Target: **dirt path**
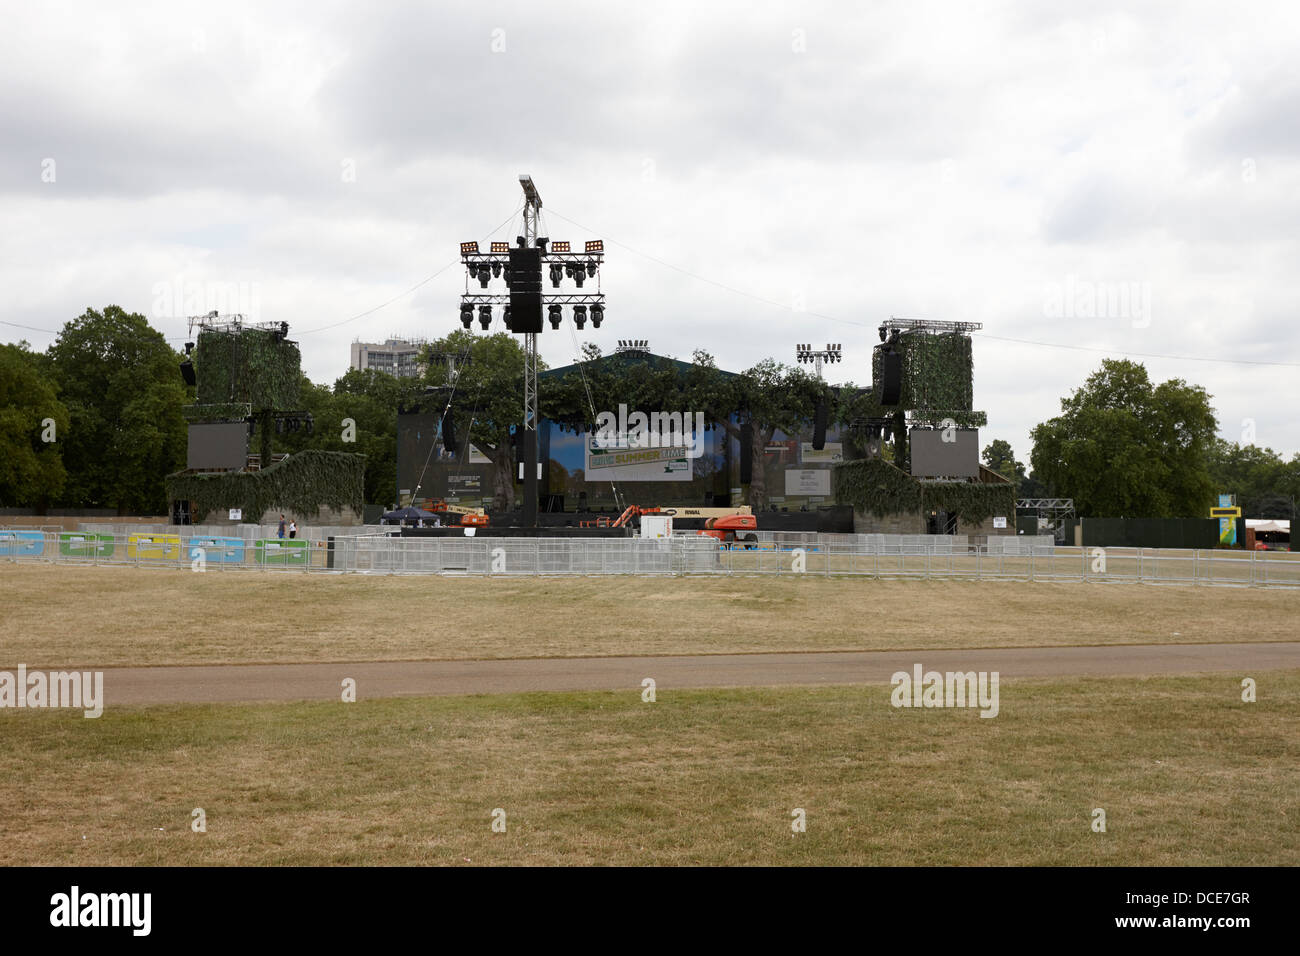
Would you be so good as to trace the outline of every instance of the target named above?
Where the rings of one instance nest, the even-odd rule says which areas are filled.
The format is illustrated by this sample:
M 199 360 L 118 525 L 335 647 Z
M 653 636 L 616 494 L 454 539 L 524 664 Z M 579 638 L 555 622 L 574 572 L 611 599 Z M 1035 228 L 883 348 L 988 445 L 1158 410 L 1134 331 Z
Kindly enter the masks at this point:
M 1245 677 L 1269 669 L 1300 668 L 1300 642 L 895 651 L 464 661 L 432 661 L 200 666 L 105 669 L 104 684 L 107 705 L 339 699 L 344 678 L 355 679 L 357 698 L 420 695 L 492 694 L 535 691 L 638 690 L 644 678 L 654 678 L 659 693 L 684 688 L 887 683 L 893 673 L 922 664 L 926 670 L 997 671 L 1002 678 L 1072 676 L 1128 676 L 1221 673 Z

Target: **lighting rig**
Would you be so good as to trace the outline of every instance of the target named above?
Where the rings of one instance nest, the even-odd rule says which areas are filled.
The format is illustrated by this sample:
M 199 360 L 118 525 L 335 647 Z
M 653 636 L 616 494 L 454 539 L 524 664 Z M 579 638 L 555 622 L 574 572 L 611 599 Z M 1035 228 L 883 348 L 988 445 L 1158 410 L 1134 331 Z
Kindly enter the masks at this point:
M 842 346 L 841 343 L 827 344 L 825 350 L 814 350 L 810 344 L 796 344 L 796 359 L 801 364 L 815 363 L 817 377 L 822 378 L 822 366 L 823 362 L 833 363 L 842 362 Z
M 582 251 L 573 250 L 570 241 L 550 241 L 548 237 L 538 237 L 538 217 L 543 201 L 530 176 L 518 177 L 525 196 L 523 215 L 524 230 L 513 247 L 505 242 L 491 242 L 487 252 L 481 252 L 477 241 L 461 242 L 460 253 L 467 272 L 466 291 L 460 302 L 460 322 L 469 331 L 476 318 L 483 332 L 491 329 L 495 308 L 507 331 L 525 336 L 524 408 L 520 466 L 524 483 L 524 527 L 536 527 L 538 499 L 537 384 L 537 334 L 544 330 L 543 315 L 553 331 L 559 329 L 564 319 L 564 307 L 570 307 L 575 328 L 583 331 L 588 320 L 598 330 L 604 321 L 605 303 L 599 284 L 599 270 L 603 262 L 603 240 L 586 241 Z M 562 281 L 569 279 L 577 292 L 543 293 L 543 275 L 550 279 L 552 289 L 560 289 Z M 493 280 L 502 280 L 508 292 L 487 292 Z M 588 280 L 595 280 L 596 291 L 582 292 Z M 470 292 L 469 280 L 477 280 L 482 291 Z
M 977 331 L 982 329 L 982 323 L 900 318 L 891 316 L 879 326 L 879 335 L 881 343 L 891 340 L 896 343 L 901 332 L 924 331 L 936 333 Z

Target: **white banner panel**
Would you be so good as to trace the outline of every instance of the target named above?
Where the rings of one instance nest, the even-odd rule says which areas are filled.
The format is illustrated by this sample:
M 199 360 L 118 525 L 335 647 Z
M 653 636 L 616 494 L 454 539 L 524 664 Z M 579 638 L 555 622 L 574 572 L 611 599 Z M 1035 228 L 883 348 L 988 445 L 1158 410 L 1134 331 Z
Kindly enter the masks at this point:
M 829 464 L 843 461 L 842 443 L 826 442 L 822 450 L 815 450 L 811 442 L 801 442 L 801 464 L 819 464 L 824 463 Z
M 665 447 L 610 449 L 593 447 L 592 436 L 586 435 L 585 440 L 585 481 L 691 481 L 692 473 L 688 446 Z
M 831 473 L 829 469 L 786 469 L 785 474 L 785 496 L 806 496 L 815 495 L 826 496 L 831 493 Z

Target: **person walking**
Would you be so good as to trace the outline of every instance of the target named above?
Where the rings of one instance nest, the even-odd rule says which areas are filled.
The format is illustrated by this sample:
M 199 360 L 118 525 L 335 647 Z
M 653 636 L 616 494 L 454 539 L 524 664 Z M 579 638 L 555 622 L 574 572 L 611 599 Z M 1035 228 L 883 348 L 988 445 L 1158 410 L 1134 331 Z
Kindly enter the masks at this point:
M 295 539 L 297 531 L 296 521 L 290 521 L 289 530 L 289 539 Z
M 284 514 L 281 514 L 278 526 L 277 536 L 280 540 L 285 538 L 286 526 L 285 518 Z

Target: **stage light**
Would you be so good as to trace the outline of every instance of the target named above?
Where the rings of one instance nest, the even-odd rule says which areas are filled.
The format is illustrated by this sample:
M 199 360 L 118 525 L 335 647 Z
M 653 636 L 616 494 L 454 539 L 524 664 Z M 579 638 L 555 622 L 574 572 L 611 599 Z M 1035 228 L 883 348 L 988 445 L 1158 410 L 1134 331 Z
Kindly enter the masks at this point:
M 479 305 L 479 319 L 480 325 L 483 330 L 487 330 L 490 326 L 491 322 L 491 305 Z
M 573 308 L 574 320 L 575 326 L 580 330 L 585 327 L 587 312 L 587 307 L 584 305 L 575 305 Z
M 468 274 L 471 278 L 477 278 L 479 266 L 478 261 L 469 261 L 466 266 Z
M 563 267 L 559 264 L 553 263 L 549 265 L 549 274 L 554 288 L 558 288 L 563 277 Z
M 490 243 L 490 251 L 493 253 L 509 253 L 509 242 L 499 242 L 495 241 Z
M 472 241 L 470 242 L 464 242 L 460 243 L 460 250 L 462 255 L 475 254 L 479 252 L 478 241 Z
M 473 321 L 473 306 L 469 304 L 462 304 L 460 311 L 460 315 L 461 321 L 465 329 L 470 329 Z
M 571 251 L 571 246 L 569 241 L 557 241 L 552 244 L 552 251 L 556 253 L 567 253 Z
M 526 240 L 524 236 L 517 236 L 516 241 L 518 248 L 526 248 Z
M 557 304 L 552 304 L 548 306 L 548 319 L 554 331 L 559 329 L 562 320 L 562 307 Z
M 491 269 L 493 277 L 500 277 L 502 269 L 502 263 L 499 261 L 493 261 L 491 265 Z
M 548 237 L 538 237 L 535 241 L 536 247 L 540 249 L 543 256 L 545 256 L 547 251 L 547 246 L 550 241 Z
M 594 328 L 599 328 L 603 320 L 604 307 L 603 304 L 595 303 L 590 308 L 591 321 Z
M 573 278 L 576 285 L 580 290 L 583 286 L 585 277 L 585 270 L 580 262 L 573 270 Z
M 597 264 L 595 260 L 588 260 L 586 267 L 588 277 L 594 277 L 597 269 Z
M 883 325 L 879 327 L 879 338 L 882 343 L 886 341 L 887 335 L 887 328 Z
M 585 245 L 585 251 L 589 253 L 596 252 L 603 252 L 603 240 L 588 240 Z
M 507 330 L 512 330 L 511 307 L 508 305 L 503 308 L 502 319 Z
M 482 263 L 478 271 L 478 277 L 482 288 L 488 288 L 491 277 L 491 273 L 490 269 L 486 263 Z

